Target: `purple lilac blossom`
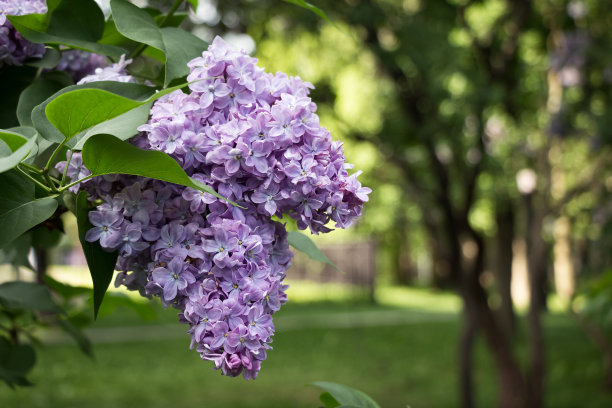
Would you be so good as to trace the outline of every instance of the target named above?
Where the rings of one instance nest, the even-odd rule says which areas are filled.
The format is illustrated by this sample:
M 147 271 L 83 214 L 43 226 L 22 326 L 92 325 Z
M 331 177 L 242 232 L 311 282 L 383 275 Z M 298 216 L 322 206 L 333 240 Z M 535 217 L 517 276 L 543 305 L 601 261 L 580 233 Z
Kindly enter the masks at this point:
M 341 143 L 332 140 L 329 132 L 319 124 L 315 105 L 308 96 L 312 85 L 281 73 L 271 74 L 256 66 L 256 59 L 234 49 L 217 37 L 206 52 L 189 63 L 190 93 L 176 91 L 159 99 L 152 107 L 149 121 L 131 141 L 140 148 L 163 151 L 171 155 L 189 175 L 210 186 L 221 194 L 238 202 L 243 208 L 236 207 L 209 194 L 176 185 L 134 176 L 103 176 L 84 181 L 79 187 L 88 192 L 89 199 L 103 201 L 90 215 L 94 228 L 88 232 L 87 241 L 99 241 L 103 249 L 121 251 L 116 267 L 120 272 L 115 283 L 149 296 L 159 296 L 163 304 L 179 309 L 179 320 L 190 326 L 191 346 L 225 375 L 256 378 L 275 332 L 272 316 L 287 300 L 284 279 L 292 258 L 284 225 L 270 217 L 287 215 L 295 219 L 299 228 L 316 233 L 331 231 L 330 222 L 343 229 L 358 218 L 371 190 L 361 185 L 357 178 L 359 172 L 349 175 Z M 73 182 L 81 174 L 80 153 L 74 153 L 67 174 Z
M 99 81 L 106 81 L 127 82 L 132 83 L 136 82 L 134 78 L 126 73 L 126 67 L 133 61 L 130 59 L 125 60 L 125 56 L 121 56 L 120 60 L 116 63 L 106 67 L 99 67 L 95 68 L 94 73 L 84 77 L 76 84 L 82 84 Z
M 62 51 L 61 59 L 55 69 L 58 70 L 67 72 L 73 79 L 76 82 L 87 76 L 94 74 L 96 69 L 106 67 L 108 64 L 106 57 L 81 50 L 73 49 Z
M 47 11 L 46 0 L 0 0 L 0 68 L 4 65 L 14 65 L 21 66 L 27 59 L 36 58 L 40 58 L 44 55 L 45 49 L 44 44 L 34 44 L 23 38 L 17 30 L 11 24 L 5 16 L 10 15 L 44 14 Z

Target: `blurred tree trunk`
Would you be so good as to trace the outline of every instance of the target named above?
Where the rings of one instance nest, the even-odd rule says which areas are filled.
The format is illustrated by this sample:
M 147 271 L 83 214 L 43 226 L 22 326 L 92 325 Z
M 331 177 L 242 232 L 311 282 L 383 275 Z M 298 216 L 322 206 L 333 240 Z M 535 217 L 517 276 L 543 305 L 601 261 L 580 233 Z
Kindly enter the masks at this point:
M 47 272 L 48 266 L 48 252 L 45 248 L 39 247 L 35 247 L 34 251 L 36 262 L 36 278 L 37 282 L 41 284 L 45 284 L 44 278 Z
M 513 251 L 514 229 L 515 220 L 514 209 L 510 206 L 498 208 L 496 215 L 497 233 L 496 240 L 497 248 L 494 266 L 498 291 L 501 299 L 499 313 L 504 331 L 509 338 L 513 337 L 515 332 L 516 319 L 513 307 L 513 302 L 511 292 L 512 270 Z
M 390 245 L 392 273 L 393 279 L 396 284 L 403 285 L 407 285 L 411 283 L 412 277 L 411 259 L 406 234 L 408 230 L 408 223 L 405 214 L 401 213 L 396 219 L 396 224 L 393 230 L 392 235 L 393 237 Z
M 533 194 L 528 194 L 524 197 L 525 201 L 528 228 L 526 239 L 528 271 L 530 290 L 530 303 L 528 315 L 528 337 L 530 352 L 530 365 L 527 374 L 529 389 L 527 402 L 528 406 L 539 407 L 543 405 L 544 377 L 545 364 L 544 359 L 544 343 L 541 320 L 541 313 L 545 310 L 546 300 L 545 289 L 542 284 L 546 278 L 547 254 L 547 246 L 542 236 L 542 230 L 545 213 L 539 208 L 535 208 L 533 200 Z
M 565 301 L 568 303 L 573 296 L 575 291 L 575 276 L 574 267 L 572 259 L 570 232 L 570 222 L 568 216 L 561 216 L 555 221 L 554 232 L 554 280 L 556 293 Z
M 476 338 L 477 324 L 478 319 L 475 309 L 472 307 L 469 308 L 464 306 L 464 320 L 461 334 L 459 350 L 460 372 L 460 387 L 461 407 L 468 408 L 474 406 L 473 385 L 473 356 L 474 342 Z

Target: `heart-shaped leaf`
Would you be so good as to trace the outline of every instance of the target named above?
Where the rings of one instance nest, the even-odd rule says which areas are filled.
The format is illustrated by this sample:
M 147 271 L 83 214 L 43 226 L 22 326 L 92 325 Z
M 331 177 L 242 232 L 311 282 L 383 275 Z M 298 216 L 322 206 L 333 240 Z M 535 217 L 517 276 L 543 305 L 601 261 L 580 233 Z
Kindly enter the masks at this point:
M 69 140 L 80 133 L 97 125 L 110 120 L 144 105 L 149 104 L 161 97 L 184 87 L 187 84 L 182 84 L 175 87 L 164 89 L 143 100 L 132 99 L 106 90 L 93 88 L 75 89 L 57 96 L 48 103 L 45 109 L 46 116 L 50 123 L 62 133 L 65 138 Z
M 131 83 L 124 83 L 112 81 L 100 81 L 79 85 L 67 86 L 49 97 L 43 102 L 33 109 L 31 116 L 33 124 L 43 138 L 52 142 L 59 143 L 63 142 L 65 137 L 49 120 L 45 114 L 46 108 L 50 103 L 58 97 L 72 91 L 83 89 L 98 89 L 107 91 L 134 100 L 145 100 L 150 97 L 155 93 L 155 89 L 144 85 Z M 80 141 L 81 135 L 76 135 L 72 141 Z
M 188 176 L 178 163 L 170 156 L 160 151 L 146 150 L 140 149 L 113 136 L 101 134 L 93 136 L 85 142 L 82 152 L 83 163 L 94 176 L 109 174 L 125 174 L 146 177 L 181 185 L 210 193 L 233 204 L 237 205 L 218 194 L 214 189 Z

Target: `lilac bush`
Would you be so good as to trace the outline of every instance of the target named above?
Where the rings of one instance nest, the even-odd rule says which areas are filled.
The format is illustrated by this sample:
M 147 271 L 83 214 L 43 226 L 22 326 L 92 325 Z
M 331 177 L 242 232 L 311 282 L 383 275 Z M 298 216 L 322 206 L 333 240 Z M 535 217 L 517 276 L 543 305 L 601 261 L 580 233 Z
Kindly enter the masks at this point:
M 171 305 L 179 310 L 179 320 L 189 326 L 191 346 L 225 375 L 255 378 L 270 346 L 275 328 L 271 317 L 287 300 L 284 279 L 292 258 L 284 224 L 272 218 L 286 215 L 296 220 L 298 228 L 317 233 L 332 231 L 330 225 L 346 229 L 359 216 L 371 190 L 358 182 L 359 172 L 349 175 L 341 143 L 332 140 L 329 132 L 319 124 L 315 103 L 308 97 L 311 84 L 282 73 L 271 74 L 256 65 L 257 60 L 231 47 L 217 37 L 206 52 L 189 63 L 189 93 L 176 91 L 159 99 L 152 107 L 149 122 L 139 128 L 140 133 L 130 141 L 139 148 L 162 151 L 173 157 L 191 177 L 213 188 L 223 196 L 239 204 L 235 206 L 208 193 L 142 177 L 112 175 L 90 179 L 74 187 L 86 190 L 90 200 L 101 203 L 89 214 L 92 226 L 85 237 L 89 242 L 98 241 L 104 249 L 119 251 L 117 283 L 146 296 L 158 296 L 166 307 Z M 89 174 L 76 152 L 69 161 L 57 165 L 72 181 Z M 119 80 L 130 80 L 125 74 L 126 60 L 120 65 L 110 67 L 82 81 L 110 79 L 109 71 Z

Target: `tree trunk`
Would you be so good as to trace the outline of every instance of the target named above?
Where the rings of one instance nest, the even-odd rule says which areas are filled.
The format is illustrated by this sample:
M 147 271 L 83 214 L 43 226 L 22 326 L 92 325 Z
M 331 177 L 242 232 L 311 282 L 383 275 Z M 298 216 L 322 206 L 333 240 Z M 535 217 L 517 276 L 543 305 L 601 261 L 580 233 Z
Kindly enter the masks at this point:
M 463 271 L 461 293 L 466 304 L 475 311 L 478 326 L 483 332 L 497 369 L 499 385 L 499 408 L 529 408 L 527 395 L 528 390 L 518 362 L 513 354 L 511 344 L 507 335 L 499 321 L 498 317 L 489 306 L 487 293 L 480 283 L 480 277 L 484 269 L 484 238 L 471 229 L 469 234 L 473 237 L 478 249 L 473 264 L 468 269 Z
M 467 408 L 474 407 L 473 382 L 473 352 L 476 335 L 477 325 L 477 317 L 472 307 L 464 306 L 464 325 L 462 331 L 460 342 L 459 356 L 460 366 L 460 388 L 461 408 Z
M 499 407 L 504 408 L 532 408 L 527 403 L 526 395 L 528 391 L 518 363 L 512 352 L 511 345 L 502 328 L 495 319 L 495 315 L 489 307 L 486 301 L 486 293 L 482 287 L 475 287 L 475 298 L 478 304 L 480 323 L 490 350 L 491 350 L 498 373 L 499 389 Z
M 513 251 L 514 225 L 515 219 L 513 209 L 510 207 L 498 211 L 496 215 L 497 225 L 497 247 L 495 265 L 494 269 L 496 273 L 497 286 L 501 300 L 499 312 L 503 329 L 509 339 L 514 337 L 515 332 L 516 320 L 511 292 Z
M 392 275 L 395 283 L 401 285 L 407 285 L 411 283 L 410 255 L 408 249 L 405 233 L 408 227 L 404 226 L 401 228 L 396 227 L 392 235 L 393 237 L 393 242 L 391 242 L 390 255 L 391 259 Z
M 543 283 L 546 278 L 546 271 L 547 247 L 542 237 L 542 231 L 544 212 L 534 207 L 533 195 L 525 195 L 528 228 L 526 241 L 527 247 L 528 269 L 530 288 L 530 304 L 528 316 L 530 359 L 530 364 L 528 376 L 528 403 L 530 407 L 538 408 L 543 405 L 544 379 L 545 364 L 544 359 L 544 343 L 541 319 L 541 314 L 544 309 L 546 298 Z
M 36 261 L 36 279 L 39 284 L 45 284 L 44 278 L 46 274 L 48 266 L 48 251 L 43 248 L 38 247 L 34 250 Z
M 575 288 L 575 280 L 570 239 L 570 222 L 568 216 L 564 215 L 558 218 L 555 222 L 554 233 L 554 279 L 556 292 L 564 301 L 569 302 L 574 294 Z

